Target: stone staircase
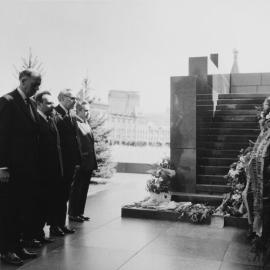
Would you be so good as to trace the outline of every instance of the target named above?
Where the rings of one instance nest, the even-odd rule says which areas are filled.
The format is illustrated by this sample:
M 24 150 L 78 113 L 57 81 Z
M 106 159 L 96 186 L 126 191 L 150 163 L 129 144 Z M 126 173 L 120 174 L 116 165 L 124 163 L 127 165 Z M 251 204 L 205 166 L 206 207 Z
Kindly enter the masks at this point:
M 259 126 L 257 120 L 257 112 L 254 106 L 260 106 L 264 99 L 270 94 L 223 94 L 219 95 L 216 108 L 214 106 L 211 94 L 206 93 L 197 95 L 197 168 L 196 193 L 188 193 L 174 192 L 173 199 L 177 201 L 187 201 L 208 203 L 211 205 L 217 205 L 221 203 L 223 197 L 222 195 L 230 190 L 226 183 L 224 177 L 227 173 L 231 164 L 236 161 L 240 150 L 248 146 L 250 140 L 255 141 L 259 133 Z

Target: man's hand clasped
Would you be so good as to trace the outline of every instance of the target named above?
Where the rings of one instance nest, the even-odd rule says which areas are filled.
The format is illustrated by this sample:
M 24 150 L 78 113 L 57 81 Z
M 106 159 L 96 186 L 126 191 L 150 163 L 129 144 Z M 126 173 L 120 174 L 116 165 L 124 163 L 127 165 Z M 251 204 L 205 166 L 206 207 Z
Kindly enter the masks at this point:
M 9 173 L 8 168 L 0 168 L 0 183 L 8 183 L 10 178 L 10 174 Z

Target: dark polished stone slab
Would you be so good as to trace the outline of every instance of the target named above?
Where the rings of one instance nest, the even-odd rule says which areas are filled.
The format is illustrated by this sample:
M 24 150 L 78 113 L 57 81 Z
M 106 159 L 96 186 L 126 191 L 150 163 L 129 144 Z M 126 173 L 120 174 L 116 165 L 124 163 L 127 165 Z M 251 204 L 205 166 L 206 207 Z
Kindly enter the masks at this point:
M 121 216 L 124 217 L 138 218 L 149 219 L 165 220 L 176 221 L 178 220 L 179 215 L 180 214 L 173 211 L 160 211 L 153 209 L 132 208 L 127 207 L 122 207 L 121 212 Z
M 176 177 L 172 182 L 172 187 L 173 191 L 190 192 L 194 192 L 196 187 L 196 149 L 191 148 L 190 150 L 189 148 L 183 149 L 175 149 L 171 148 L 171 160 L 173 165 L 174 165 L 176 172 Z
M 161 210 L 140 208 L 136 208 L 126 207 L 125 206 L 121 208 L 121 216 L 124 217 L 148 219 L 164 220 L 175 221 L 179 221 L 178 216 L 179 218 L 179 214 L 174 212 L 175 211 L 167 210 Z M 237 217 L 233 217 L 227 216 L 228 217 L 224 217 L 224 226 L 237 227 L 235 228 L 243 229 L 247 229 L 248 225 L 247 220 L 246 218 Z M 210 224 L 210 218 L 206 223 L 206 224 Z M 188 221 L 186 220 L 180 220 L 183 221 Z
M 218 239 L 230 241 L 234 241 L 239 243 L 243 243 L 247 244 L 246 241 L 246 231 L 244 230 L 239 230 L 238 228 L 230 227 L 217 228 L 215 227 L 198 224 L 187 223 L 179 222 L 175 222 L 173 226 L 167 230 L 165 234 L 167 235 L 176 236 L 184 236 L 193 238 L 208 239 L 212 238 L 213 239 Z
M 262 268 L 261 266 L 249 265 L 245 264 L 233 263 L 223 262 L 219 270 L 267 270 L 267 268 Z
M 85 247 L 102 248 L 115 250 L 131 251 L 135 252 L 143 247 L 157 237 L 160 233 L 159 231 L 151 230 L 142 231 L 142 230 L 136 232 L 127 229 L 125 230 L 117 230 L 109 228 L 101 228 L 101 229 L 91 232 L 83 236 L 79 237 L 69 244 L 75 247 Z
M 128 263 L 121 268 L 121 270 L 148 270 L 152 269 L 157 270 L 180 270 L 184 269 L 197 270 L 219 270 L 220 264 L 222 264 L 218 261 L 204 259 L 190 258 L 185 257 L 181 256 L 174 256 L 159 254 L 146 254 L 142 252 L 135 257 L 131 259 Z
M 18 269 L 37 270 L 76 270 L 74 269 L 83 270 L 87 269 L 106 270 L 115 270 L 119 268 L 123 262 L 127 260 L 132 256 L 132 252 L 128 251 L 119 250 L 113 249 L 84 247 L 83 248 L 79 247 L 71 246 L 68 245 L 63 248 L 54 250 L 53 252 L 49 253 L 46 257 L 42 257 L 25 265 Z
M 189 60 L 189 75 L 207 75 L 208 71 L 208 57 L 204 57 L 206 56 L 202 57 L 190 57 Z
M 187 77 L 184 77 L 172 77 L 171 80 L 171 143 L 172 149 L 181 148 L 196 148 L 196 77 L 191 76 Z
M 174 256 L 179 256 L 187 258 L 204 259 L 209 260 L 222 261 L 227 250 L 229 245 L 230 241 L 219 239 L 215 239 L 211 238 L 205 239 L 196 238 L 184 236 L 174 236 L 162 235 L 156 239 L 149 244 L 143 251 L 147 254 L 158 254 Z
M 253 86 L 260 85 L 262 81 L 262 77 L 261 79 L 262 74 L 260 73 L 240 73 L 236 74 L 231 74 L 231 84 L 233 87 L 236 86 Z
M 229 246 L 224 257 L 224 262 L 240 263 L 241 264 L 254 265 L 258 266 L 262 265 L 262 261 L 258 258 L 255 255 L 253 251 L 252 253 L 250 246 L 249 246 L 245 244 L 235 242 L 231 242 Z
M 248 229 L 248 223 L 247 218 L 236 217 L 228 216 L 229 217 L 225 217 L 224 224 L 226 226 L 231 226 L 244 229 Z

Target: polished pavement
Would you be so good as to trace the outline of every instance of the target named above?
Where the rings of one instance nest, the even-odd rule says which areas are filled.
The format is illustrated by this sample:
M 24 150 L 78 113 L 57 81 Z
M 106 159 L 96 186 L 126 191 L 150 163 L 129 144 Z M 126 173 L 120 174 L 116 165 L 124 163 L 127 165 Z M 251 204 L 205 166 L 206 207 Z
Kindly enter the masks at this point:
M 222 229 L 212 228 L 208 225 L 194 225 L 186 223 L 152 220 L 146 220 L 127 218 L 121 218 L 121 205 L 140 200 L 146 196 L 145 187 L 145 182 L 149 176 L 134 174 L 116 174 L 111 183 L 101 188 L 90 186 L 91 190 L 87 203 L 86 214 L 91 217 L 91 222 L 70 224 L 78 230 L 75 234 L 56 239 L 55 243 L 49 244 L 37 251 L 41 254 L 37 259 L 26 261 L 24 265 L 16 269 L 33 270 L 82 270 L 86 269 L 97 270 L 146 270 L 150 269 L 161 270 L 179 270 L 183 269 L 192 270 L 253 270 L 261 269 L 250 250 L 250 246 L 245 239 L 245 231 L 229 227 Z M 7 266 L 0 263 L 0 270 L 15 269 L 17 267 Z

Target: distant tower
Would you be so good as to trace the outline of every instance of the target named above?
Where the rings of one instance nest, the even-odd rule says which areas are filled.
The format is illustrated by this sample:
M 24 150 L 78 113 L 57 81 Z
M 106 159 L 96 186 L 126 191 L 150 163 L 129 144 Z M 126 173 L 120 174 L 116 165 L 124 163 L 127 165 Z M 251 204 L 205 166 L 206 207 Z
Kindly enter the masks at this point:
M 231 74 L 235 73 L 239 73 L 238 60 L 238 52 L 235 48 L 233 51 L 234 59 L 233 65 L 231 70 Z

